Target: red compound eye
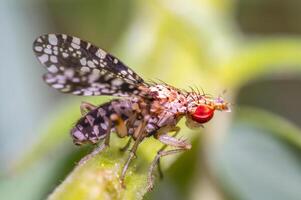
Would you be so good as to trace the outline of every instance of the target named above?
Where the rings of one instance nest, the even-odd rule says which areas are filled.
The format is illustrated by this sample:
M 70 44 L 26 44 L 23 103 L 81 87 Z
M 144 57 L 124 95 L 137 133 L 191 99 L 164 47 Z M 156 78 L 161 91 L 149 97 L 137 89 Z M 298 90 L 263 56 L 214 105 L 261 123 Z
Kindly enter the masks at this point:
M 207 122 L 213 117 L 214 113 L 214 109 L 213 109 L 206 105 L 202 105 L 198 106 L 194 113 L 192 115 L 192 119 L 197 122 L 200 123 L 205 123 Z

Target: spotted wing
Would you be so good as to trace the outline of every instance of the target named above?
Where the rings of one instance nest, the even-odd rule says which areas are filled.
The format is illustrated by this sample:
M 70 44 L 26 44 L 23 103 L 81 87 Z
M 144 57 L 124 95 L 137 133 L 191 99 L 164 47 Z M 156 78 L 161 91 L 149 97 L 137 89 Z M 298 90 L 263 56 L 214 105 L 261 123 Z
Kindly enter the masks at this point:
M 68 36 L 64 34 L 49 34 L 38 37 L 33 44 L 33 49 L 40 62 L 47 67 L 48 73 L 43 76 L 46 83 L 62 92 L 71 93 L 77 95 L 83 95 L 87 96 L 100 95 L 127 96 L 134 94 L 139 94 L 138 86 L 145 83 L 142 78 L 116 58 L 103 50 L 91 44 L 76 37 Z

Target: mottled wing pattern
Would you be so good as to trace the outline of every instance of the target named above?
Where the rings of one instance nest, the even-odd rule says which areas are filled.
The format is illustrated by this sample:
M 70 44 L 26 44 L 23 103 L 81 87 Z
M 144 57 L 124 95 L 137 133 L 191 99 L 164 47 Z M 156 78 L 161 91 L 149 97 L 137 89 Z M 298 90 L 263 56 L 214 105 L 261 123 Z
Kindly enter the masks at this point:
M 144 84 L 144 80 L 115 57 L 107 53 L 103 50 L 91 44 L 76 37 L 68 36 L 64 34 L 49 34 L 38 37 L 34 42 L 33 49 L 40 62 L 47 67 L 48 73 L 44 75 L 44 81 L 54 88 L 59 90 L 62 92 L 71 93 L 77 95 L 83 95 L 87 96 L 98 95 L 129 96 L 132 94 L 139 94 L 138 84 Z

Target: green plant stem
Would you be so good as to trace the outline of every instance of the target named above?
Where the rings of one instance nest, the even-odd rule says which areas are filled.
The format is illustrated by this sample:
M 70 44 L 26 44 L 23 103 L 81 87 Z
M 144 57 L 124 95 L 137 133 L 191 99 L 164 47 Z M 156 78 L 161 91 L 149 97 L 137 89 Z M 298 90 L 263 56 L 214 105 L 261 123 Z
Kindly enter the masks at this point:
M 126 189 L 123 189 L 119 181 L 119 176 L 126 158 L 127 152 L 123 153 L 119 152 L 118 147 L 108 148 L 93 158 L 92 158 L 82 165 L 76 167 L 62 183 L 54 191 L 49 197 L 49 199 L 54 200 L 58 199 L 62 200 L 71 199 L 92 199 L 90 200 L 99 199 L 141 199 L 146 192 L 146 173 L 145 172 L 147 169 L 146 165 L 139 165 L 139 169 L 138 169 L 135 161 L 129 168 L 126 179 Z

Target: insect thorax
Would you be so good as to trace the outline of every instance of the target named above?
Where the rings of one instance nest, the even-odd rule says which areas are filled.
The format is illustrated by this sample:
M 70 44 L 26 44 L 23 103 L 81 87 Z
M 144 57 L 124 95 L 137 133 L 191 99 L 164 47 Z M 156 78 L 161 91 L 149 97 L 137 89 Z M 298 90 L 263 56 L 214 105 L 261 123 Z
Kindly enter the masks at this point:
M 148 126 L 149 130 L 153 130 L 153 132 L 155 128 L 151 129 L 151 125 L 156 125 L 157 128 L 161 128 L 165 126 L 175 126 L 179 120 L 179 119 L 185 115 L 186 111 L 186 101 L 185 94 L 183 93 L 179 90 L 171 86 L 164 84 L 158 84 L 154 85 L 149 88 L 154 97 L 154 101 L 152 103 L 150 110 L 151 115 L 154 121 L 154 123 L 150 122 Z

